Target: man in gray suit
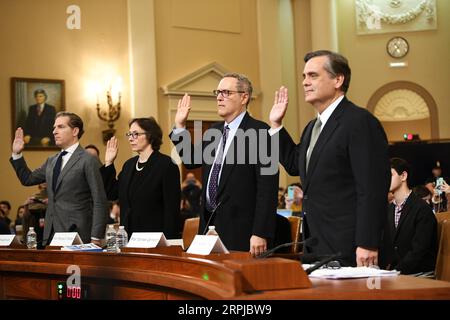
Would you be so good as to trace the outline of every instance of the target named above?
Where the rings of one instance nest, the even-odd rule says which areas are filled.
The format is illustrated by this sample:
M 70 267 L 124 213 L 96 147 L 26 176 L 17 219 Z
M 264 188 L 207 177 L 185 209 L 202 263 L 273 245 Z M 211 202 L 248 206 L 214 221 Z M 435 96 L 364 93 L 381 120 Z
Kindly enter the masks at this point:
M 56 115 L 53 132 L 56 146 L 62 149 L 59 153 L 48 158 L 41 167 L 33 171 L 29 169 L 22 155 L 24 147 L 24 134 L 22 128 L 18 128 L 15 133 L 15 137 L 12 147 L 12 157 L 10 161 L 14 168 L 19 179 L 23 185 L 29 186 L 47 182 L 48 190 L 48 205 L 45 220 L 43 245 L 49 244 L 54 232 L 65 232 L 74 231 L 78 232 L 83 242 L 90 242 L 100 245 L 100 240 L 104 237 L 107 215 L 107 200 L 98 166 L 98 160 L 88 153 L 80 146 L 79 141 L 84 132 L 82 119 L 77 114 L 66 112 L 60 112 Z

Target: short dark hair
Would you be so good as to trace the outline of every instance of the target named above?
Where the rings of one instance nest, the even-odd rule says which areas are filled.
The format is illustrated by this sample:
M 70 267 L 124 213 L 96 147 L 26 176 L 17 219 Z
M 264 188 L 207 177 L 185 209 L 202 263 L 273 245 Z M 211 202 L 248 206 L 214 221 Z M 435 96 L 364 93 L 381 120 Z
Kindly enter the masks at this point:
M 316 51 L 310 52 L 305 55 L 304 60 L 305 63 L 311 59 L 315 57 L 324 56 L 328 56 L 328 61 L 324 66 L 326 71 L 334 78 L 340 74 L 344 76 L 344 80 L 341 88 L 344 93 L 347 92 L 350 84 L 351 76 L 351 70 L 349 66 L 348 61 L 345 57 L 338 53 L 327 50 L 318 50 Z
M 146 136 L 147 140 L 152 147 L 152 149 L 157 151 L 159 150 L 162 143 L 162 132 L 161 128 L 157 122 L 154 118 L 155 117 L 151 117 L 147 118 L 136 118 L 132 119 L 129 123 L 129 128 L 134 123 L 136 123 L 146 132 Z
M 247 107 L 251 100 L 253 89 L 252 84 L 248 77 L 242 74 L 236 73 L 225 73 L 227 74 L 223 75 L 222 79 L 227 77 L 234 78 L 238 80 L 237 89 L 239 91 L 243 91 L 247 93 L 248 93 L 249 97 L 246 106 Z
M 97 153 L 99 157 L 100 155 L 99 149 L 95 146 L 96 145 L 91 144 L 88 145 L 84 147 L 86 148 L 83 149 L 94 149 Z
M 35 97 L 39 94 L 43 94 L 47 100 L 48 96 L 45 90 L 43 89 L 36 89 L 34 92 L 34 97 Z
M 413 192 L 416 196 L 420 198 L 424 198 L 428 196 L 432 196 L 432 194 L 430 190 L 426 187 L 423 185 L 419 185 L 413 188 Z
M 69 125 L 73 130 L 73 128 L 77 128 L 79 129 L 78 138 L 79 140 L 81 138 L 84 132 L 83 127 L 83 122 L 82 120 L 77 114 L 69 112 L 63 111 L 57 113 L 55 119 L 61 117 L 69 117 Z
M 408 176 L 407 177 L 407 182 L 410 176 L 410 167 L 409 163 L 405 160 L 401 158 L 398 158 L 394 157 L 396 158 L 391 158 L 390 161 L 391 168 L 395 170 L 396 171 L 398 175 L 400 175 L 404 172 L 406 172 Z
M 2 200 L 1 202 L 0 200 L 0 204 L 3 204 L 7 206 L 8 210 L 11 210 L 11 206 L 10 202 L 6 200 Z

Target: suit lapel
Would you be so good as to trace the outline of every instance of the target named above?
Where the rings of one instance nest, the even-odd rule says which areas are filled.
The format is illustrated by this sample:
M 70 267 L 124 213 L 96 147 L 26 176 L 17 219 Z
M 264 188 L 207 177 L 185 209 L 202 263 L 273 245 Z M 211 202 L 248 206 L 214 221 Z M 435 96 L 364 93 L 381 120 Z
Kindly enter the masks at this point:
M 317 162 L 326 144 L 331 137 L 333 133 L 339 125 L 339 119 L 342 114 L 344 110 L 343 104 L 347 100 L 344 98 L 331 115 L 321 132 L 318 138 L 311 155 L 309 163 L 308 170 L 306 173 L 307 180 L 306 184 L 308 184 L 310 180 L 309 177 L 311 177 L 313 174 L 317 164 Z M 308 147 L 310 140 L 310 133 L 308 141 Z
M 84 152 L 84 149 L 79 145 L 75 150 L 74 152 L 62 170 L 58 178 L 55 190 L 57 191 L 61 183 L 61 182 L 67 173 L 72 168 L 74 164 L 78 162 Z
M 220 180 L 219 182 L 217 198 L 220 199 L 220 196 L 224 189 L 228 179 L 231 173 L 235 167 L 237 160 L 237 156 L 235 152 L 231 153 L 233 155 L 233 159 L 227 158 L 228 152 L 231 148 L 235 148 L 236 140 L 236 136 L 234 136 L 226 155 L 222 167 L 222 171 L 220 175 Z M 239 129 L 246 130 L 247 128 L 247 123 L 250 117 L 248 113 L 246 112 L 239 126 Z M 247 148 L 244 152 L 248 152 Z M 223 125 L 222 130 L 223 132 Z
M 51 166 L 50 177 L 49 181 L 47 181 L 48 186 L 47 187 L 48 192 L 53 192 L 54 188 L 53 187 L 53 178 L 54 168 L 56 164 L 59 154 L 58 152 L 56 155 L 54 155 L 51 161 Z M 56 188 L 55 189 L 56 191 Z

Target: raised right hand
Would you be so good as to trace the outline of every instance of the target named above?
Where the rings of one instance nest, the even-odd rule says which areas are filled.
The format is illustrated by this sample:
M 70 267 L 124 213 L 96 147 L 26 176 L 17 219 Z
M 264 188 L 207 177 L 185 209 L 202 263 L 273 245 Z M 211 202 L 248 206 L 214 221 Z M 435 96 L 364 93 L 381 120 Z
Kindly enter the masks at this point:
M 284 117 L 287 109 L 288 103 L 288 90 L 286 87 L 282 86 L 279 90 L 275 92 L 274 104 L 271 110 L 270 115 L 269 117 L 272 129 L 279 128 L 282 124 L 282 120 Z
M 23 151 L 25 143 L 24 140 L 24 136 L 23 129 L 19 127 L 17 129 L 15 133 L 15 137 L 12 146 L 12 152 L 15 154 L 19 154 Z
M 105 166 L 111 165 L 114 161 L 116 159 L 118 152 L 118 141 L 116 137 L 114 135 L 107 143 L 105 155 Z
M 187 94 L 185 94 L 182 99 L 178 100 L 177 112 L 175 116 L 175 127 L 178 128 L 185 128 L 186 126 L 186 122 L 191 108 L 190 101 L 190 96 Z

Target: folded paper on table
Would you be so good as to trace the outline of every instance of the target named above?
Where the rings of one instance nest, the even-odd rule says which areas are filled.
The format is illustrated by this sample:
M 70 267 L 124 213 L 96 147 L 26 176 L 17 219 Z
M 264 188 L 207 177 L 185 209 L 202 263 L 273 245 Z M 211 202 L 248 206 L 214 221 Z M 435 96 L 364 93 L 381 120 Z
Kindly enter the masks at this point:
M 84 244 L 65 246 L 61 247 L 61 250 L 64 251 L 86 251 L 101 252 L 103 251 L 102 248 L 92 243 L 86 243 L 88 244 Z
M 322 268 L 314 271 L 308 276 L 313 278 L 334 279 L 343 279 L 358 278 L 381 277 L 387 277 L 398 276 L 400 272 L 395 270 L 384 270 L 368 267 L 343 267 L 338 269 L 326 268 Z M 306 264 L 302 266 L 306 270 L 313 265 L 306 265 Z

